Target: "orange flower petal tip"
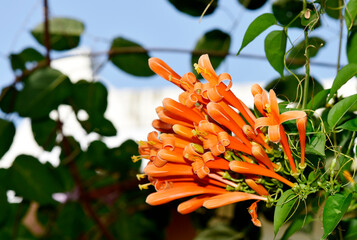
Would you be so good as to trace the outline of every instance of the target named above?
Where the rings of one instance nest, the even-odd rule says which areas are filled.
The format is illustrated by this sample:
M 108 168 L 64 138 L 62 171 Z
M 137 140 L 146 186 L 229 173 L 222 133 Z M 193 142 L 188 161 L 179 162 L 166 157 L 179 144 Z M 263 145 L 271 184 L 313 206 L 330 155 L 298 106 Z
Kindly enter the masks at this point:
M 268 198 L 256 195 L 243 192 L 229 192 L 227 193 L 222 194 L 212 197 L 204 202 L 203 206 L 209 209 L 211 209 L 227 205 L 232 203 L 249 200 L 261 200 L 266 201 L 267 199 Z
M 204 201 L 205 201 L 210 197 L 212 197 L 209 195 L 200 195 L 202 196 L 198 196 L 184 202 L 178 205 L 177 211 L 182 214 L 187 214 L 192 212 L 203 206 Z
M 251 92 L 253 96 L 258 95 L 256 94 L 260 94 L 264 91 L 263 90 L 259 84 L 253 84 L 251 88 Z
M 179 75 L 168 66 L 165 62 L 158 58 L 153 57 L 148 60 L 148 63 L 151 70 L 157 74 L 165 79 L 174 83 L 177 85 L 181 84 L 180 83 L 181 76 Z

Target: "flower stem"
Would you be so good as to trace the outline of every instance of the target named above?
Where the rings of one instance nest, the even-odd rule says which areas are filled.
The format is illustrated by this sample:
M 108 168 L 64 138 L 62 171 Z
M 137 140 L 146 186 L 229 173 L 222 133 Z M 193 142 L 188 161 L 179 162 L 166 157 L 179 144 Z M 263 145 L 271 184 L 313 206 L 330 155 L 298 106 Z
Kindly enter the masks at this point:
M 308 96 L 309 87 L 310 71 L 309 52 L 309 46 L 308 31 L 308 27 L 305 27 L 304 31 L 305 39 L 305 55 L 306 59 L 305 70 L 306 68 L 304 87 L 303 96 L 303 100 L 302 109 L 306 109 L 306 107 Z M 305 0 L 303 2 L 303 10 L 304 14 L 307 9 L 307 1 Z

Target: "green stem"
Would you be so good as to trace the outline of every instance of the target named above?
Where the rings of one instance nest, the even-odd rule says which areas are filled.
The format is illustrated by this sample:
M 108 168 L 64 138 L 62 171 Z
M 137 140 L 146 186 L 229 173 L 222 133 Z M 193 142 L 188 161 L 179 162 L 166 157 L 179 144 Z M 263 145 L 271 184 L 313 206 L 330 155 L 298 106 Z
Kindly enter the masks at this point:
M 338 54 L 337 65 L 337 72 L 339 71 L 340 67 L 341 52 L 342 48 L 342 44 L 343 30 L 343 24 L 342 9 L 343 1 L 341 0 L 338 1 L 339 5 L 339 17 L 340 25 L 339 42 Z
M 308 34 L 308 30 L 307 26 L 304 30 L 305 40 L 305 52 L 306 62 L 305 66 L 306 70 L 304 86 L 303 99 L 302 109 L 306 109 L 307 101 L 308 97 L 309 83 L 310 75 L 310 71 L 309 52 L 309 43 Z M 305 0 L 303 2 L 303 12 L 304 14 L 307 8 L 307 1 Z

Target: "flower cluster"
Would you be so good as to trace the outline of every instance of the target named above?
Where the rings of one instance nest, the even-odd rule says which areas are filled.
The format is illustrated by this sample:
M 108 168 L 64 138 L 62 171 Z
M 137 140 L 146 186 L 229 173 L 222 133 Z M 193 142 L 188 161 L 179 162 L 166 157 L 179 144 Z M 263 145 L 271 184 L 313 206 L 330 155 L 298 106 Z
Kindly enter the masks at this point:
M 150 159 L 144 171 L 150 183 L 139 186 L 144 189 L 149 185 L 153 185 L 157 191 L 147 197 L 146 202 L 151 205 L 160 205 L 180 198 L 194 197 L 179 204 L 178 211 L 183 214 L 189 213 L 203 206 L 210 209 L 241 201 L 256 200 L 249 209 L 254 225 L 261 226 L 256 213 L 257 201 L 272 201 L 272 196 L 285 185 L 292 188 L 296 184 L 288 180 L 299 174 L 299 170 L 305 167 L 305 154 L 306 114 L 302 111 L 288 111 L 280 114 L 276 95 L 272 89 L 268 94 L 257 84 L 252 85 L 252 93 L 254 97 L 254 104 L 261 115 L 258 119 L 247 106 L 230 91 L 232 84 L 231 76 L 226 73 L 216 74 L 210 62 L 208 55 L 202 55 L 195 67 L 196 71 L 208 82 L 203 83 L 197 79 L 193 73 L 189 72 L 181 77 L 164 62 L 157 58 L 150 58 L 149 63 L 150 68 L 157 74 L 181 88 L 184 92 L 179 95 L 178 101 L 168 98 L 164 98 L 162 106 L 155 108 L 159 119 L 154 120 L 152 125 L 159 132 L 153 131 L 148 134 L 147 140 L 139 143 L 140 158 Z M 298 170 L 292 155 L 287 136 L 281 123 L 296 119 L 300 142 L 300 161 Z

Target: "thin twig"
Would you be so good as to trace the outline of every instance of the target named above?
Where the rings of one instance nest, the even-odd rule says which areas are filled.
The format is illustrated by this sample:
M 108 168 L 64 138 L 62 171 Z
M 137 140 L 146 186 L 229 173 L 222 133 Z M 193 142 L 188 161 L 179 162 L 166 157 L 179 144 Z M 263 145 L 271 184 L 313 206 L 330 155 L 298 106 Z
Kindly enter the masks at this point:
M 44 4 L 43 8 L 44 12 L 44 44 L 46 48 L 46 60 L 47 66 L 50 66 L 51 59 L 50 56 L 51 42 L 50 44 L 49 23 L 48 13 L 49 11 L 48 4 L 48 0 L 44 0 Z

